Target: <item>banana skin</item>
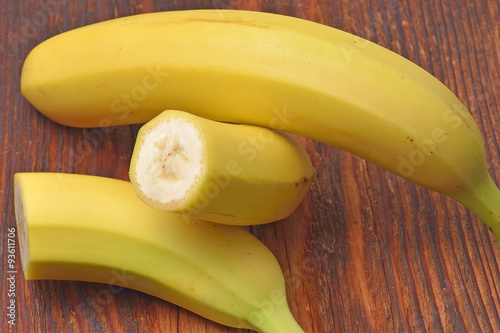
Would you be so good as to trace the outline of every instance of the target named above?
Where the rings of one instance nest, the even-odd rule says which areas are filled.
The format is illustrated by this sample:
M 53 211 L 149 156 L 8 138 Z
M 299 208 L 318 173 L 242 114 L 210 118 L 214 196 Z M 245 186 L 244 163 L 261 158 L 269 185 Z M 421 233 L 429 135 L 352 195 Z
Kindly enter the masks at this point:
M 268 248 L 250 233 L 238 226 L 219 225 L 194 218 L 154 209 L 146 205 L 138 198 L 129 182 L 96 176 L 53 173 L 17 173 L 14 177 L 15 210 L 22 267 L 26 279 L 50 279 L 86 281 L 113 284 L 147 293 L 178 305 L 216 322 L 232 327 L 252 329 L 264 333 L 291 333 L 303 331 L 292 316 L 287 304 L 284 278 L 278 262 Z M 128 278 L 116 279 L 117 273 Z
M 136 15 L 98 23 L 60 34 L 43 42 L 34 48 L 25 61 L 21 79 L 22 93 L 31 104 L 49 118 L 64 125 L 83 127 L 93 127 L 147 122 L 166 109 L 182 110 L 213 120 L 257 125 L 279 129 L 308 137 L 338 147 L 368 160 L 416 184 L 458 200 L 470 209 L 488 226 L 500 242 L 500 191 L 488 172 L 483 138 L 475 121 L 461 101 L 441 82 L 423 69 L 399 55 L 374 43 L 331 27 L 288 16 L 257 12 L 232 10 L 189 10 Z

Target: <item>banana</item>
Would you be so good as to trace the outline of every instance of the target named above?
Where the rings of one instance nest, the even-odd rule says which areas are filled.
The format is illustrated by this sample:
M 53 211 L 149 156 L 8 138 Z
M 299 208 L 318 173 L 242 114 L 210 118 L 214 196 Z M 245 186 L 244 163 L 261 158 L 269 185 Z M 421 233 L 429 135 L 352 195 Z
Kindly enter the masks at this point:
M 253 225 L 281 220 L 288 216 L 296 209 L 309 189 L 313 174 L 313 168 L 307 152 L 292 135 L 254 126 L 222 123 L 198 117 L 182 111 L 168 110 L 151 120 L 141 128 L 138 134 L 131 161 L 129 176 L 136 192 L 143 201 L 152 207 L 173 212 L 192 215 L 204 220 L 225 224 L 242 225 Z
M 148 206 L 138 199 L 129 182 L 101 177 L 71 174 L 43 173 L 17 173 L 14 178 L 15 211 L 22 267 L 26 279 L 54 279 L 87 281 L 119 285 L 150 294 L 178 305 L 209 319 L 228 326 L 251 329 L 261 332 L 274 333 L 303 332 L 290 313 L 286 299 L 284 278 L 277 260 L 264 244 L 241 227 L 215 224 L 194 218 L 157 210 Z
M 41 43 L 31 51 L 24 63 L 21 80 L 22 93 L 31 104 L 49 118 L 62 124 L 81 127 L 93 127 L 146 122 L 166 109 L 182 110 L 213 120 L 257 125 L 274 128 L 301 135 L 338 147 L 368 160 L 416 184 L 458 200 L 474 212 L 492 231 L 500 242 L 500 192 L 487 170 L 484 142 L 480 130 L 465 106 L 444 84 L 417 65 L 381 46 L 348 33 L 320 24 L 282 15 L 239 10 L 194 10 L 145 14 L 116 19 L 91 25 L 60 34 Z

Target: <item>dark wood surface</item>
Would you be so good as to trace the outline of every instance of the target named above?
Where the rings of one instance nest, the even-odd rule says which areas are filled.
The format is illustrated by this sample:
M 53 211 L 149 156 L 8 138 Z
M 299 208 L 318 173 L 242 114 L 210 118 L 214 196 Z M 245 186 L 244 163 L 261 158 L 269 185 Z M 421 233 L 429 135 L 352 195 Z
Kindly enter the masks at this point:
M 376 42 L 408 58 L 432 73 L 454 91 L 470 110 L 480 127 L 487 143 L 488 164 L 496 181 L 500 183 L 500 4 L 498 0 L 383 0 L 249 1 L 75 0 L 5 0 L 0 7 L 0 62 L 3 68 L 0 96 L 0 191 L 1 227 L 0 242 L 1 332 L 238 332 L 209 321 L 166 302 L 132 290 L 112 293 L 107 285 L 78 282 L 44 281 L 24 281 L 17 253 L 15 283 L 16 325 L 8 325 L 9 278 L 7 258 L 8 229 L 14 227 L 12 175 L 19 171 L 54 171 L 91 174 L 125 179 L 138 125 L 118 127 L 101 132 L 64 127 L 47 120 L 23 99 L 19 87 L 20 70 L 27 53 L 40 42 L 63 31 L 111 18 L 147 12 L 201 8 L 234 8 L 273 12 L 304 18 L 339 28 Z M 500 332 L 500 248 L 486 228 L 466 209 L 449 199 L 413 185 L 365 161 L 334 148 L 301 138 L 309 152 L 317 173 L 309 195 L 293 216 L 277 223 L 250 228 L 276 255 L 286 276 L 288 298 L 292 312 L 306 332 Z

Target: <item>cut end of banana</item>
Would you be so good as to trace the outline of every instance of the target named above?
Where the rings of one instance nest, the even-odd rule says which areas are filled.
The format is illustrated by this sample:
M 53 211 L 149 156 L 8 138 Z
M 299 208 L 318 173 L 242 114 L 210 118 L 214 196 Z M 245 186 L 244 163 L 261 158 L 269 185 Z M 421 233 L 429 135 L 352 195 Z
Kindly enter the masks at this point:
M 21 186 L 18 181 L 15 181 L 14 192 L 15 212 L 17 232 L 18 234 L 19 246 L 21 258 L 21 262 L 24 274 L 27 279 L 29 278 L 29 252 L 28 233 L 23 199 Z
M 193 123 L 181 118 L 172 118 L 153 124 L 147 124 L 140 130 L 132 162 L 132 166 L 130 176 L 140 197 L 150 205 L 160 209 L 172 209 L 181 206 L 190 191 L 204 170 L 203 156 L 204 145 L 200 131 Z

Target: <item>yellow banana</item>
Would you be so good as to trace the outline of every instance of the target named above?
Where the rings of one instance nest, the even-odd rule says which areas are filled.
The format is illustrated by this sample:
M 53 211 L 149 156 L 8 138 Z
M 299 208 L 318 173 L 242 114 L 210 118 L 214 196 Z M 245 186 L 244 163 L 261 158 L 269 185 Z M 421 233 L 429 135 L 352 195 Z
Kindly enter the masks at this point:
M 151 208 L 138 199 L 129 182 L 101 177 L 70 174 L 42 173 L 19 173 L 14 176 L 15 190 L 15 207 L 22 266 L 26 279 L 55 279 L 89 281 L 119 285 L 144 292 L 171 302 L 224 325 L 272 333 L 303 332 L 290 313 L 286 300 L 284 279 L 279 264 L 271 252 L 256 238 L 241 227 L 220 225 Z M 116 279 L 116 273 L 127 278 Z
M 138 196 L 150 206 L 167 211 L 192 215 L 208 221 L 226 224 L 241 225 L 260 224 L 280 220 L 290 215 L 301 202 L 310 186 L 313 173 L 313 168 L 307 152 L 292 135 L 265 128 L 254 126 L 223 123 L 202 118 L 180 111 L 170 110 L 162 113 L 146 124 L 140 129 L 132 157 L 129 176 Z
M 54 121 L 70 126 L 91 127 L 145 122 L 167 109 L 183 110 L 213 120 L 251 124 L 280 129 L 309 137 L 349 151 L 419 185 L 457 199 L 473 211 L 493 232 L 500 241 L 500 192 L 487 171 L 483 138 L 476 123 L 459 99 L 444 85 L 426 71 L 400 56 L 376 44 L 337 29 L 300 19 L 267 13 L 227 10 L 195 10 L 146 14 L 106 21 L 60 34 L 36 46 L 26 59 L 22 72 L 21 87 L 24 96 L 40 111 Z

